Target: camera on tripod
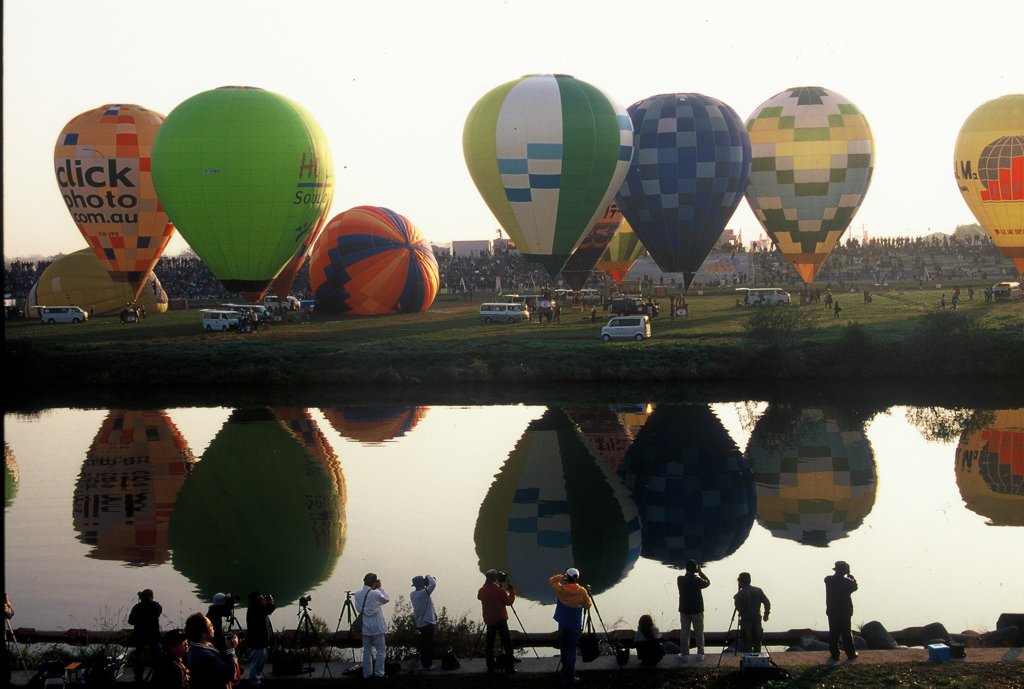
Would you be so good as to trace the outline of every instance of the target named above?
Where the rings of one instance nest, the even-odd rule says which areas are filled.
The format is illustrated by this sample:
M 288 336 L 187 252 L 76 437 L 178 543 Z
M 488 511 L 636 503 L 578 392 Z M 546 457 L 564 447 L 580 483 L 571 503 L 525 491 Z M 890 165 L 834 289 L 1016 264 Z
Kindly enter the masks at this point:
M 308 607 L 308 606 L 312 599 L 312 595 L 307 595 L 299 598 L 299 603 L 300 607 L 304 608 Z

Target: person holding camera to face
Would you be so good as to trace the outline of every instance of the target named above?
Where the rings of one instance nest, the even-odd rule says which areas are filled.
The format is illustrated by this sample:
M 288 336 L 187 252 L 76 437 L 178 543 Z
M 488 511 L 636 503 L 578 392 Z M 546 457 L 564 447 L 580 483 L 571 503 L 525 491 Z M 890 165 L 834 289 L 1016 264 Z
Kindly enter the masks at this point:
M 851 626 L 853 607 L 851 595 L 858 589 L 858 584 L 850 572 L 850 565 L 844 561 L 836 561 L 833 574 L 825 577 L 824 581 L 826 590 L 826 613 L 828 620 L 830 636 L 830 654 L 833 661 L 838 660 L 840 656 L 840 641 L 848 659 L 852 660 L 858 657 L 854 644 Z
M 215 629 L 211 621 L 201 613 L 196 613 L 187 618 L 184 631 L 189 641 L 187 663 L 190 673 L 190 689 L 231 689 L 241 678 L 241 670 L 236 654 L 238 639 L 234 633 L 224 636 L 225 650 L 220 652 L 213 643 Z
M 364 586 L 355 593 L 355 605 L 362 616 L 363 666 L 363 678 L 373 677 L 382 678 L 386 677 L 385 670 L 386 653 L 385 636 L 388 624 L 381 606 L 391 601 L 388 595 L 382 587 L 382 583 L 376 574 L 371 572 L 364 575 Z
M 437 620 L 436 613 L 431 595 L 436 587 L 436 578 L 429 574 L 414 577 L 411 582 L 414 590 L 410 595 L 410 601 L 419 635 L 420 667 L 424 670 L 432 670 L 434 653 L 434 633 Z
M 559 643 L 562 666 L 562 683 L 567 686 L 578 681 L 575 672 L 576 657 L 583 626 L 583 611 L 591 607 L 592 601 L 586 588 L 578 583 L 580 571 L 572 566 L 564 572 L 549 577 L 549 585 L 555 590 L 557 597 L 554 619 L 558 622 Z
M 246 643 L 250 652 L 251 662 L 249 670 L 249 686 L 255 686 L 260 684 L 272 633 L 272 626 L 270 620 L 270 615 L 276 608 L 275 600 L 271 594 L 264 595 L 257 591 L 252 591 L 248 597 L 248 607 L 246 613 Z
M 509 631 L 507 607 L 513 605 L 515 600 L 515 590 L 506 572 L 499 572 L 493 568 L 485 571 L 485 581 L 477 593 L 482 606 L 482 613 L 486 629 L 485 644 L 485 656 L 487 672 L 493 674 L 496 668 L 494 653 L 495 637 L 499 635 L 503 646 L 501 662 L 503 669 L 509 673 L 515 672 L 511 639 Z
M 150 589 L 146 589 L 137 593 L 139 600 L 132 608 L 129 614 L 128 623 L 134 626 L 132 638 L 135 649 L 133 660 L 133 669 L 135 681 L 140 683 L 144 679 L 146 651 L 151 654 L 151 662 L 161 654 L 161 637 L 159 619 L 162 613 L 162 606 L 154 600 L 154 592 Z
M 213 645 L 220 651 L 226 651 L 226 645 L 223 624 L 226 618 L 230 623 L 234 618 L 234 607 L 238 600 L 236 596 L 230 593 L 216 593 L 213 597 L 212 604 L 208 609 L 206 616 L 213 625 L 214 632 Z
M 704 624 L 704 604 L 702 591 L 710 585 L 710 581 L 697 562 L 693 559 L 687 559 L 685 574 L 677 577 L 677 587 L 679 595 L 679 610 L 681 619 L 680 638 L 680 644 L 681 650 L 678 657 L 681 662 L 689 662 L 690 634 L 691 626 L 695 637 L 697 649 L 697 662 L 703 661 L 705 649 Z

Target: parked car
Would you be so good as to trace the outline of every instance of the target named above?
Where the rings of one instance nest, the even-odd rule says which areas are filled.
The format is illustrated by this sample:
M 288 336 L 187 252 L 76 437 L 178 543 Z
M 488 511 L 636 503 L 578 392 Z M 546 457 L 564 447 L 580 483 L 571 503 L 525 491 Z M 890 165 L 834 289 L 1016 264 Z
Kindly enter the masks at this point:
M 1005 281 L 993 285 L 992 290 L 993 299 L 996 301 L 1013 301 L 1021 298 L 1022 294 L 1022 288 L 1020 283 L 1015 281 Z
M 642 301 L 636 297 L 617 297 L 612 299 L 609 310 L 616 315 L 629 315 L 642 313 L 645 307 Z
M 605 342 L 614 339 L 632 339 L 640 341 L 651 337 L 650 319 L 647 315 L 637 314 L 629 316 L 618 316 L 611 318 L 601 330 L 601 337 Z
M 79 323 L 88 320 L 88 313 L 76 306 L 67 306 L 57 307 L 43 306 L 39 308 L 41 322 L 45 324 L 72 323 Z

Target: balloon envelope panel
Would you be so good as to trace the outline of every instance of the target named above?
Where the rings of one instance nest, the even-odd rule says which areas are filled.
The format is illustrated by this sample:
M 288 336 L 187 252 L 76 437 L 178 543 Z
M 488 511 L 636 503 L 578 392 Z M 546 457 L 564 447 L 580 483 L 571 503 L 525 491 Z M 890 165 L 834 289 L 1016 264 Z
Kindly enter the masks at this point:
M 773 536 L 791 539 L 807 545 L 824 546 L 858 528 L 873 508 L 877 486 L 873 451 L 859 423 L 846 420 L 834 408 L 794 408 L 776 405 L 768 408 L 755 427 L 747 448 L 747 456 L 753 469 L 757 493 L 758 520 Z
M 108 316 L 118 314 L 128 301 L 132 301 L 131 289 L 126 289 L 126 284 L 114 282 L 90 249 L 84 249 L 59 257 L 42 272 L 28 301 L 28 307 L 42 306 L 75 305 L 92 312 L 91 316 Z M 135 302 L 136 306 L 144 306 L 148 314 L 165 313 L 168 307 L 168 297 L 154 273 L 150 272 L 143 283 L 143 288 Z
M 594 222 L 602 215 L 621 183 L 633 153 L 633 128 L 625 111 L 598 88 L 567 75 L 529 75 L 501 85 L 484 95 L 468 114 L 463 133 L 463 150 L 469 172 L 489 208 L 526 258 L 542 263 L 553 279 Z
M 810 283 L 849 225 L 865 196 L 871 179 L 874 162 L 874 144 L 868 121 L 856 106 L 841 94 L 821 87 L 797 87 L 785 90 L 762 103 L 747 121 L 752 153 L 751 172 L 746 194 L 749 205 L 766 232 L 805 282 Z
M 1024 274 L 1024 94 L 1013 94 L 989 101 L 977 108 L 966 120 L 957 138 L 954 155 L 954 171 L 964 200 L 1001 253 L 1012 259 L 1018 272 Z
M 561 277 L 569 287 L 578 291 L 586 285 L 598 260 L 604 252 L 619 228 L 623 217 L 621 211 L 616 203 L 610 203 L 606 209 L 604 214 L 594 222 L 588 230 L 583 240 L 568 259 L 561 271 Z
M 429 407 L 398 405 L 354 405 L 326 408 L 322 410 L 330 425 L 340 435 L 365 444 L 373 444 L 395 439 L 404 435 L 412 430 L 426 414 Z
M 430 244 L 416 226 L 403 216 L 386 208 L 370 206 L 360 206 L 339 214 L 328 223 L 312 251 L 310 267 L 310 282 L 317 301 L 316 311 L 339 314 L 370 315 L 423 312 L 429 309 L 437 293 L 439 285 L 439 269 Z
M 54 151 L 54 164 L 57 181 L 69 212 L 95 255 L 115 282 L 126 283 L 135 297 L 173 235 L 174 228 L 157 196 L 151 174 L 153 142 L 165 116 L 137 105 L 125 104 L 108 104 L 78 115 L 67 124 L 59 135 Z
M 333 196 L 333 169 L 328 142 L 316 121 L 302 106 L 278 94 L 256 88 L 226 87 L 197 94 L 178 105 L 168 116 L 153 145 L 153 176 L 160 199 L 181 234 L 227 289 L 257 300 L 298 250 L 330 206 Z
M 683 273 L 687 288 L 741 201 L 747 184 L 751 161 L 750 143 L 741 119 L 730 106 L 712 97 L 694 93 L 652 95 L 628 108 L 635 132 L 636 153 L 617 198 L 626 218 L 660 268 L 665 271 Z

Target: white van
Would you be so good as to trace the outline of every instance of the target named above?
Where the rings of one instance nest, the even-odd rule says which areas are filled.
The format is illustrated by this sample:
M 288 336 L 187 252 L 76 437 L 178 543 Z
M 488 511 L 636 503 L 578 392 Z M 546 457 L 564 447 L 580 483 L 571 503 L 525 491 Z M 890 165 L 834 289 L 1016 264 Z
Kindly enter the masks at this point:
M 203 316 L 202 321 L 204 331 L 225 331 L 238 327 L 241 313 L 233 310 L 217 309 L 202 309 Z
M 775 305 L 786 305 L 791 303 L 791 295 L 787 292 L 779 288 L 772 288 L 737 288 L 737 291 L 745 292 L 743 303 L 746 306 Z
M 88 320 L 88 313 L 76 306 L 67 306 L 57 307 L 44 306 L 38 307 L 40 312 L 40 321 L 45 324 L 70 323 L 79 323 Z
M 529 320 L 530 316 L 528 308 L 524 303 L 485 303 L 480 305 L 479 316 L 481 321 L 485 323 L 499 322 L 516 323 Z
M 601 337 L 605 342 L 614 339 L 632 339 L 640 341 L 651 337 L 650 319 L 647 315 L 636 314 L 627 316 L 618 316 L 611 318 L 601 330 Z
M 301 308 L 301 302 L 296 296 L 288 295 L 282 303 L 276 295 L 266 295 L 263 300 L 263 305 L 269 309 L 274 310 L 281 310 L 296 311 Z

